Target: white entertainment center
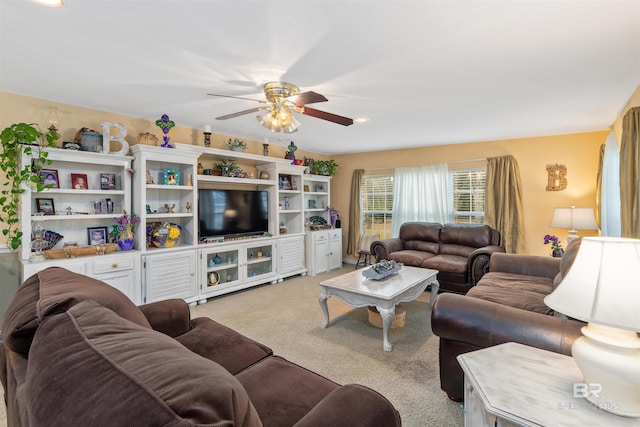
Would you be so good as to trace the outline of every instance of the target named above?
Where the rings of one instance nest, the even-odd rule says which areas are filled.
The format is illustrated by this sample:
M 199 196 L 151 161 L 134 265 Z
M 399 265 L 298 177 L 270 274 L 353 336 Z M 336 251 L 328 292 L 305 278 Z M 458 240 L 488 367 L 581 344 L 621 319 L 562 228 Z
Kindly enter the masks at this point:
M 318 274 L 341 266 L 342 242 L 341 229 L 308 230 L 309 223 L 329 223 L 330 177 L 305 174 L 306 166 L 291 165 L 290 160 L 213 148 L 180 144 L 167 148 L 139 144 L 131 147 L 132 156 L 57 149 L 47 150 L 53 163 L 45 168 L 57 171 L 59 187 L 38 192 L 27 187 L 22 197 L 21 217 L 22 245 L 20 253 L 22 280 L 47 267 L 58 266 L 105 281 L 125 293 L 138 305 L 170 298 L 181 298 L 191 304 L 206 302 L 208 298 L 266 283 L 275 283 L 293 275 Z M 268 232 L 253 236 L 220 236 L 199 241 L 198 189 L 258 190 L 268 193 Z M 85 256 L 30 262 L 32 221 L 37 210 L 37 199 L 53 199 L 55 214 L 41 216 L 46 228 L 65 236 L 58 248 L 65 242 L 76 242 L 79 246 L 89 245 L 87 229 L 106 227 L 109 231 L 122 210 L 138 215 L 141 221 L 134 227 L 136 245 L 133 250 Z M 156 224 L 168 224 L 181 230 L 178 244 L 163 247 L 147 246 L 148 230 Z M 232 158 L 247 176 L 232 177 L 198 173 L 199 164 L 211 172 L 214 163 Z M 72 189 L 71 173 L 87 174 L 89 189 Z M 100 182 L 104 173 L 115 175 L 116 188 L 102 190 Z M 114 203 L 114 213 L 106 213 L 104 201 L 108 198 Z M 99 213 L 92 211 L 95 201 L 102 201 L 103 210 Z

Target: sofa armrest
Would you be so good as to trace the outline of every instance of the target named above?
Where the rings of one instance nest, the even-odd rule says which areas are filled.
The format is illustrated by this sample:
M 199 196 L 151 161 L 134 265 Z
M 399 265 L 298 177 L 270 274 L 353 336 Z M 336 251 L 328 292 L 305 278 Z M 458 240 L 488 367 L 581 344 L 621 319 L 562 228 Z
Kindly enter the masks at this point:
M 458 355 L 507 342 L 515 342 L 567 355 L 571 355 L 571 345 L 581 334 L 581 328 L 585 325 L 580 322 L 523 310 L 472 297 L 449 293 L 445 293 L 438 296 L 432 310 L 431 325 L 433 333 L 439 337 L 439 367 L 441 388 L 452 400 L 459 401 L 463 399 L 464 391 L 464 374 L 457 360 Z
M 376 258 L 376 262 L 379 262 L 384 259 L 387 259 L 388 255 L 393 252 L 402 250 L 404 246 L 403 241 L 399 238 L 391 238 L 387 239 L 374 241 L 371 245 L 370 250 L 374 254 Z
M 383 426 L 388 427 L 401 426 L 400 415 L 390 402 L 384 397 L 375 391 L 362 385 L 347 384 L 333 391 L 322 400 L 294 425 L 298 427 L 311 427 L 322 426 L 326 427 L 359 426 L 365 427 L 370 426 Z
M 467 271 L 470 285 L 475 286 L 481 278 L 489 269 L 489 264 L 491 256 L 495 253 L 504 253 L 505 249 L 497 245 L 490 245 L 488 246 L 482 247 L 475 250 L 469 255 L 467 262 Z
M 439 295 L 433 308 L 431 317 L 432 325 L 432 331 L 441 338 L 466 343 L 481 348 L 487 347 L 511 341 L 563 354 L 570 354 L 571 346 L 576 338 L 581 337 L 581 328 L 586 325 L 581 322 L 528 311 L 484 300 L 477 298 L 448 293 Z
M 518 274 L 541 277 L 546 277 L 552 279 L 559 273 L 560 269 L 561 258 L 547 257 L 541 256 L 506 253 L 496 253 L 491 257 L 489 265 L 489 271 L 494 272 L 501 272 Z
M 191 329 L 190 314 L 189 308 L 185 301 L 181 299 L 170 299 L 138 306 L 151 325 L 153 329 L 174 338 L 187 332 Z

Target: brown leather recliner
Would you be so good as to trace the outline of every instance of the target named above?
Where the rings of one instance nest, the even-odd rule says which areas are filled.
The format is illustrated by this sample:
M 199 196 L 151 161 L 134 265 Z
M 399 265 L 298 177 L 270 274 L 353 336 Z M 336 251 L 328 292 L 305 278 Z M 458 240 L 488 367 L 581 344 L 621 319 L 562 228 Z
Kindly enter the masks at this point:
M 384 259 L 397 261 L 406 265 L 439 270 L 438 279 L 441 290 L 464 294 L 477 283 L 487 270 L 490 257 L 493 253 L 505 251 L 500 245 L 500 236 L 499 232 L 486 225 L 445 224 L 422 222 L 408 222 L 401 225 L 398 237 L 376 241 L 371 244 L 371 251 L 375 254 L 377 262 Z
M 439 364 L 441 388 L 452 400 L 461 401 L 464 395 L 464 374 L 457 360 L 458 355 L 507 342 L 515 342 L 567 355 L 571 355 L 571 345 L 581 334 L 581 329 L 585 324 L 555 312 L 544 304 L 544 297 L 553 291 L 569 269 L 578 251 L 580 239 L 569 244 L 562 259 L 542 256 L 496 253 L 491 258 L 488 272 L 467 295 L 443 294 L 436 299 L 431 316 L 432 332 L 439 337 Z

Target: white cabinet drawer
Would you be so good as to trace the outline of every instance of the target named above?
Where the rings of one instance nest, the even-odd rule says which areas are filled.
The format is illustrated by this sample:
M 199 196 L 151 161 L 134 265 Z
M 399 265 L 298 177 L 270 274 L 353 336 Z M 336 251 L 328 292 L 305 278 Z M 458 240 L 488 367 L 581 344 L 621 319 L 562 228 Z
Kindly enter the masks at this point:
M 91 268 L 91 273 L 96 275 L 114 272 L 130 270 L 134 269 L 135 265 L 134 257 L 119 257 L 117 258 L 113 258 L 106 260 L 102 260 L 93 262 Z

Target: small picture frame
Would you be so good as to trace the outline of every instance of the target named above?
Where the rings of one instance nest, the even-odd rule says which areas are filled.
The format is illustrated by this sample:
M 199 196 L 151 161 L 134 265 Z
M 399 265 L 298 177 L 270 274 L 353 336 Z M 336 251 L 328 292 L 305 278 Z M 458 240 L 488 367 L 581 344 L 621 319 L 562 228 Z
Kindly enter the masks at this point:
M 315 199 L 309 199 L 308 201 L 309 209 L 316 209 L 317 205 L 317 203 Z
M 319 193 L 323 193 L 326 192 L 325 186 L 322 184 L 318 184 L 320 185 L 315 185 L 315 192 Z
M 71 173 L 71 183 L 72 189 L 83 190 L 89 189 L 88 185 L 88 181 L 87 176 L 88 175 L 84 174 Z
M 88 227 L 87 229 L 88 245 L 92 246 L 93 245 L 102 245 L 108 243 L 108 236 L 107 227 Z
M 114 190 L 116 187 L 116 175 L 113 173 L 100 173 L 100 181 L 101 189 L 104 190 Z
M 49 188 L 59 188 L 58 170 L 53 169 L 40 169 L 39 174 L 40 181 L 42 184 L 50 186 Z
M 310 192 L 310 186 L 307 184 L 305 184 L 303 188 L 304 190 L 304 192 Z
M 165 169 L 163 172 L 163 184 L 166 185 L 178 185 L 179 183 L 179 171 L 175 169 Z
M 42 213 L 45 215 L 55 215 L 54 199 L 50 198 L 36 198 L 36 209 L 38 213 Z

